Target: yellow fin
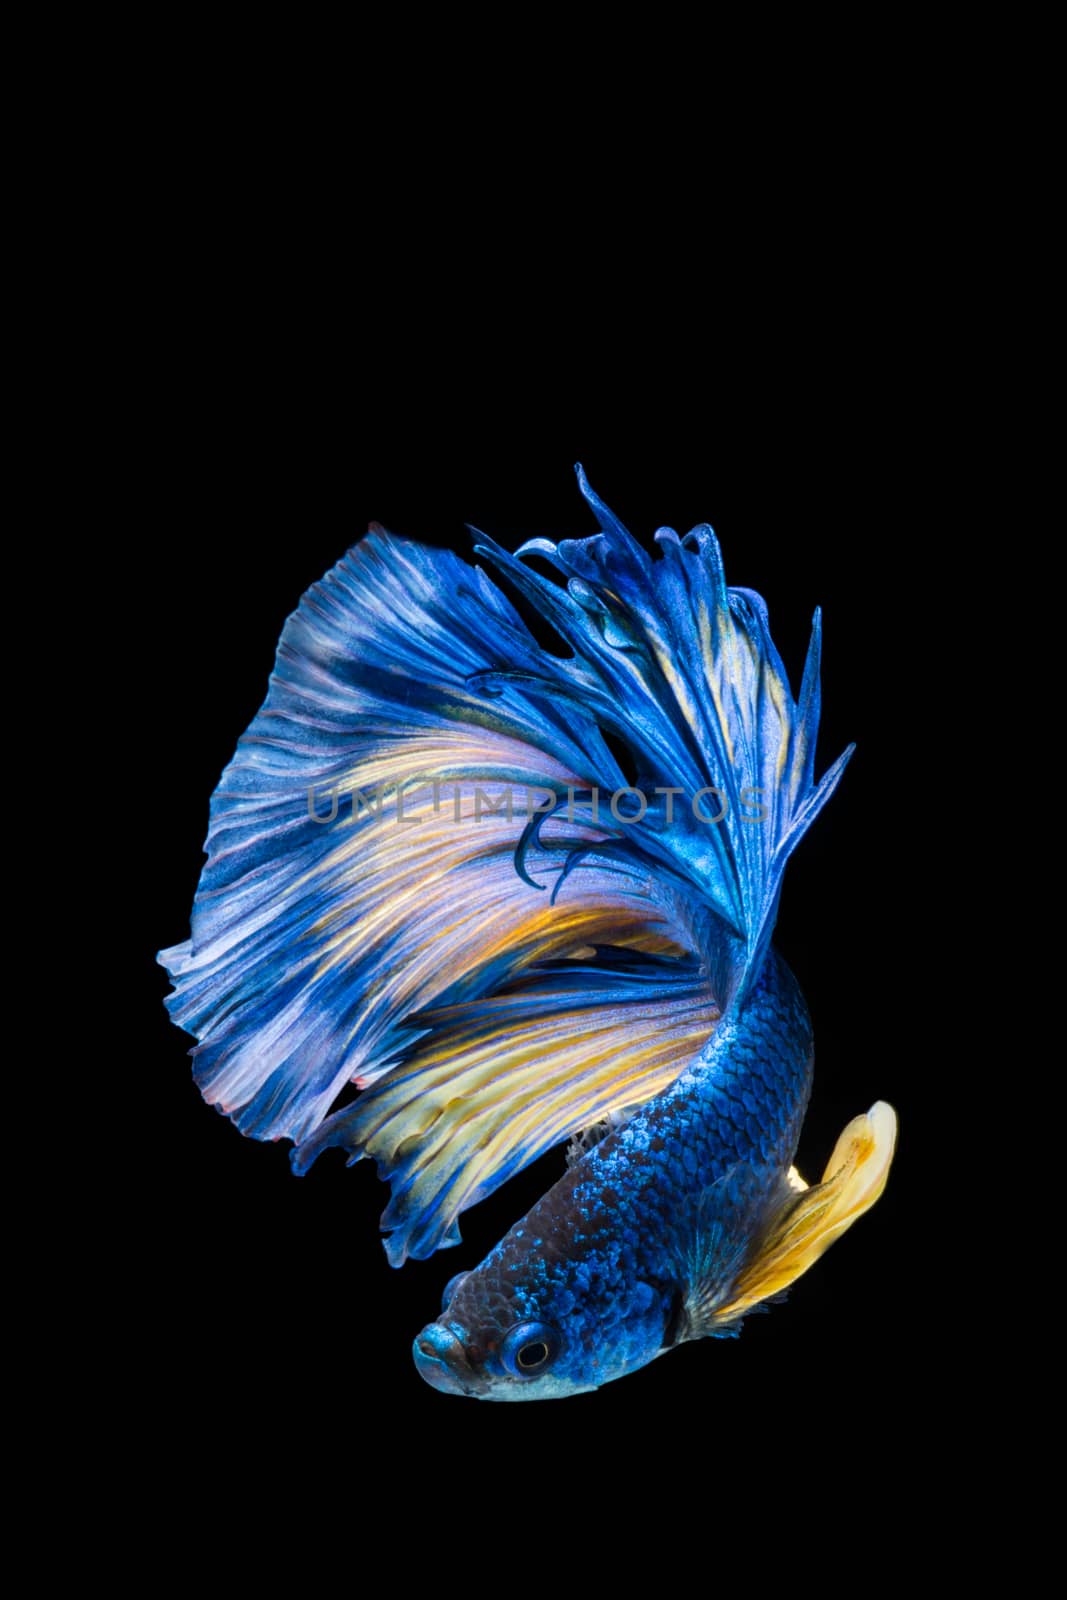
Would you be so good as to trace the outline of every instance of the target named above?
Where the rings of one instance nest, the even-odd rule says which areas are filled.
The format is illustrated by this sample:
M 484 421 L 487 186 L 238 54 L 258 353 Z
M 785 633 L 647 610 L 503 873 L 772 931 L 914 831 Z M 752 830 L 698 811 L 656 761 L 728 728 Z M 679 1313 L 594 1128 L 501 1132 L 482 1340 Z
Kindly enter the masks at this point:
M 737 1318 L 760 1302 L 788 1288 L 879 1198 L 885 1187 L 896 1144 L 897 1118 L 893 1108 L 880 1100 L 868 1112 L 853 1119 L 841 1133 L 819 1184 L 808 1188 L 793 1167 L 788 1175 L 788 1196 L 772 1224 L 757 1255 L 739 1273 L 725 1303 L 715 1308 L 714 1323 L 720 1326 Z

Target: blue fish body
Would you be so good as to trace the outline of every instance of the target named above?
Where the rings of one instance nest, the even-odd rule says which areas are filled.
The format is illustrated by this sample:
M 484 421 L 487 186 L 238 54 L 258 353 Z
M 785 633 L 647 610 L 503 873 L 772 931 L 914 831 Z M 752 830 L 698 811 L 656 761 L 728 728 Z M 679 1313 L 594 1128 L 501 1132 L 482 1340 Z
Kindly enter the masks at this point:
M 672 1085 L 621 1128 L 592 1147 L 498 1245 L 480 1268 L 462 1280 L 437 1325 L 415 1340 L 415 1361 L 428 1381 L 445 1391 L 514 1400 L 546 1398 L 589 1390 L 637 1369 L 686 1338 L 695 1337 L 700 1310 L 686 1301 L 688 1286 L 699 1284 L 704 1303 L 704 1333 L 736 1334 L 738 1323 L 714 1327 L 714 1305 L 728 1292 L 743 1258 L 759 1245 L 765 1212 L 774 1207 L 795 1151 L 811 1087 L 813 1051 L 810 1021 L 799 986 L 773 951 L 746 1006 L 722 1022 L 703 1053 Z M 499 1336 L 518 1324 L 568 1330 L 565 1346 L 546 1375 L 517 1382 L 499 1358 Z
M 660 560 L 647 556 L 578 472 L 601 532 L 581 541 L 532 540 L 514 556 L 479 535 L 477 549 L 562 640 L 570 655 L 547 651 L 485 571 L 375 530 L 306 596 L 284 631 L 270 693 L 218 787 L 190 940 L 160 955 L 176 983 L 169 1010 L 198 1039 L 193 1072 L 204 1096 L 254 1138 L 291 1138 L 293 1170 L 302 1174 L 331 1145 L 375 1162 L 393 1191 L 382 1220 L 393 1265 L 460 1243 L 458 1216 L 547 1149 L 572 1139 L 569 1169 L 477 1268 L 451 1281 L 441 1315 L 415 1339 L 414 1361 L 426 1381 L 444 1392 L 507 1400 L 565 1397 L 623 1376 L 687 1339 L 735 1334 L 747 1312 L 779 1296 L 882 1192 L 895 1145 L 895 1114 L 881 1102 L 845 1128 L 820 1183 L 809 1189 L 792 1165 L 811 1085 L 813 1040 L 804 997 L 770 942 L 788 857 L 834 790 L 850 750 L 815 782 L 821 628 L 817 615 L 799 699 L 794 702 L 758 595 L 726 586 L 713 532 L 659 530 Z M 563 583 L 530 569 L 544 559 Z

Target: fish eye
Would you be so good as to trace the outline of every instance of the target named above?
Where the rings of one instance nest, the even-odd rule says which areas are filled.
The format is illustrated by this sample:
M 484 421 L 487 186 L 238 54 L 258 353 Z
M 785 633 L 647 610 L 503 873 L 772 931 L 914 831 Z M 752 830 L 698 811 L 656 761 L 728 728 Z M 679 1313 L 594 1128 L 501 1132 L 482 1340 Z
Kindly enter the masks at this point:
M 468 1272 L 461 1272 L 454 1275 L 447 1283 L 443 1291 L 441 1305 L 442 1311 L 446 1310 L 452 1298 L 462 1283 L 469 1274 Z
M 505 1368 L 511 1375 L 520 1379 L 536 1378 L 550 1367 L 560 1350 L 561 1340 L 557 1330 L 547 1323 L 532 1321 L 516 1325 L 506 1335 L 501 1348 L 501 1359 Z

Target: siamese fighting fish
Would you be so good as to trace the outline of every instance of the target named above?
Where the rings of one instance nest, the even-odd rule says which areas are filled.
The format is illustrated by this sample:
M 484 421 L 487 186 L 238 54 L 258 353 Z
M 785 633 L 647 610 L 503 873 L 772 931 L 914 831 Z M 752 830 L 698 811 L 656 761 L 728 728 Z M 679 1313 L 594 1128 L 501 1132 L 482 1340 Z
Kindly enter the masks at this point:
M 392 1191 L 381 1221 L 392 1265 L 460 1244 L 459 1216 L 553 1146 L 568 1145 L 566 1171 L 479 1265 L 452 1278 L 440 1313 L 413 1342 L 417 1371 L 439 1391 L 497 1401 L 567 1397 L 619 1379 L 687 1340 L 733 1334 L 751 1309 L 781 1294 L 882 1192 L 895 1145 L 896 1114 L 882 1101 L 845 1127 L 820 1182 L 809 1188 L 792 1166 L 813 1076 L 812 1024 L 799 985 L 770 943 L 788 859 L 837 786 L 852 748 L 815 781 L 821 623 L 817 612 L 798 699 L 794 698 L 758 594 L 728 585 L 712 527 L 657 531 L 655 555 L 635 541 L 578 470 L 579 486 L 600 527 L 591 537 L 529 540 L 513 553 L 475 532 L 473 563 L 374 526 L 301 601 L 282 632 L 268 695 L 217 786 L 189 940 L 159 956 L 172 978 L 171 1018 L 196 1038 L 193 1073 L 204 1098 L 256 1140 L 288 1139 L 300 1175 L 331 1145 L 374 1162 Z

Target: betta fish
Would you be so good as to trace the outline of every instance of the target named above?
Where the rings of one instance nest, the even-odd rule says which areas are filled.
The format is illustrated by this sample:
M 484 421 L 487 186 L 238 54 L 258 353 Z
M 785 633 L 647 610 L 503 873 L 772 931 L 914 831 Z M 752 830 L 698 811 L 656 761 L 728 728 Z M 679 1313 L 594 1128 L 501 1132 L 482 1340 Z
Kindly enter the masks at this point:
M 381 1221 L 392 1265 L 460 1244 L 459 1216 L 549 1149 L 567 1144 L 567 1170 L 480 1264 L 449 1282 L 440 1314 L 414 1341 L 416 1368 L 438 1390 L 499 1401 L 567 1397 L 626 1375 L 688 1339 L 735 1335 L 747 1312 L 780 1296 L 882 1193 L 895 1145 L 896 1114 L 882 1101 L 845 1127 L 819 1184 L 808 1187 L 792 1166 L 813 1079 L 812 1027 L 801 990 L 771 942 L 787 860 L 837 786 L 852 747 L 815 781 L 821 630 L 817 612 L 798 699 L 794 699 L 758 594 L 728 585 L 712 528 L 659 529 L 652 556 L 599 499 L 578 467 L 579 486 L 601 530 L 590 538 L 530 540 L 513 554 L 476 532 L 474 552 L 494 572 L 374 526 L 304 598 L 282 632 L 268 695 L 217 786 L 189 940 L 160 955 L 176 986 L 167 1004 L 174 1021 L 195 1037 L 194 1076 L 205 1099 L 256 1140 L 292 1140 L 291 1163 L 300 1175 L 330 1146 L 373 1161 L 392 1191 Z

